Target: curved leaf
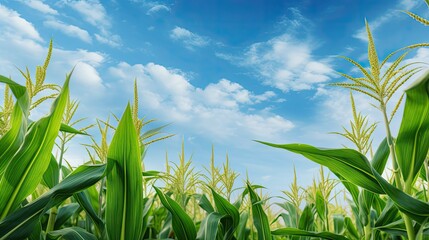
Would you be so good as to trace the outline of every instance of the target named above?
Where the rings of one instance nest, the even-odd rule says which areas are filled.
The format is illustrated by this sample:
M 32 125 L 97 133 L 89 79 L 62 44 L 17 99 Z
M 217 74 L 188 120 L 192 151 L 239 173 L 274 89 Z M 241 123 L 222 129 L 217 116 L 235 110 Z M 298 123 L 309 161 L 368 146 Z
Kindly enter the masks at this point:
M 75 193 L 95 184 L 103 177 L 106 167 L 105 165 L 81 165 L 61 182 L 39 198 L 12 213 L 2 220 L 0 222 L 0 240 L 9 239 L 24 239 L 31 234 L 35 226 L 39 221 L 40 217 L 48 210 L 52 207 L 59 204 L 71 196 Z
M 195 226 L 191 218 L 187 214 L 180 206 L 180 205 L 173 200 L 169 197 L 165 195 L 162 191 L 155 187 L 154 188 L 163 206 L 168 209 L 171 214 L 172 218 L 172 225 L 174 232 L 178 239 L 189 240 L 195 240 L 197 236 Z
M 409 183 L 413 183 L 418 175 L 420 170 L 427 155 L 429 146 L 429 70 L 421 76 L 422 77 L 413 83 L 406 91 L 406 99 L 402 121 L 396 142 L 396 151 L 398 163 L 405 181 Z
M 7 83 L 17 100 L 12 113 L 10 121 L 11 121 L 11 127 L 8 132 L 3 135 L 0 139 L 0 175 L 1 177 L 5 169 L 11 160 L 13 156 L 21 145 L 24 139 L 27 129 L 29 109 L 29 99 L 26 88 L 5 77 L 0 75 L 0 82 Z
M 200 226 L 200 228 L 198 232 L 197 239 L 201 240 L 212 239 L 216 239 L 217 234 L 219 225 L 221 220 L 223 217 L 222 215 L 216 212 L 212 212 L 205 218 L 203 220 Z
M 258 234 L 258 240 L 271 240 L 271 235 L 270 228 L 267 216 L 264 211 L 262 207 L 262 203 L 259 197 L 255 192 L 250 183 L 247 183 L 247 190 L 249 194 L 251 203 L 252 203 L 252 209 L 253 221 Z
M 219 213 L 223 216 L 228 216 L 228 218 L 223 218 L 222 221 L 223 229 L 225 232 L 224 237 L 225 235 L 224 239 L 232 239 L 235 231 L 240 221 L 240 215 L 238 209 L 224 198 L 218 194 L 211 188 L 212 193 L 216 208 L 217 212 Z
M 69 227 L 71 228 L 66 228 L 49 232 L 47 235 L 47 239 L 53 240 L 61 237 L 61 239 L 66 240 L 97 240 L 97 239 L 93 234 L 89 233 L 82 228 L 78 227 Z
M 383 194 L 384 192 L 373 175 L 371 166 L 365 156 L 355 150 L 349 149 L 323 149 L 304 144 L 284 144 L 282 145 L 263 142 L 257 141 L 259 142 L 274 147 L 283 149 L 300 154 L 316 163 L 326 166 L 332 171 L 339 174 L 349 181 L 357 185 L 365 188 L 375 193 Z
M 316 237 L 324 239 L 337 240 L 348 240 L 348 238 L 341 235 L 336 234 L 329 232 L 314 232 L 293 228 L 281 228 L 273 231 L 272 232 L 273 235 L 284 236 L 301 236 Z
M 31 125 L 22 145 L 16 153 L 14 154 L 6 168 L 4 174 L 1 178 L 0 183 L 0 189 L 3 189 L 0 193 L 0 219 L 4 218 L 22 202 L 28 195 L 32 193 L 40 182 L 44 173 L 48 167 L 53 147 L 60 128 L 63 113 L 68 99 L 70 74 L 66 78 L 64 85 L 60 94 L 53 104 L 51 112 L 49 116 L 43 118 Z

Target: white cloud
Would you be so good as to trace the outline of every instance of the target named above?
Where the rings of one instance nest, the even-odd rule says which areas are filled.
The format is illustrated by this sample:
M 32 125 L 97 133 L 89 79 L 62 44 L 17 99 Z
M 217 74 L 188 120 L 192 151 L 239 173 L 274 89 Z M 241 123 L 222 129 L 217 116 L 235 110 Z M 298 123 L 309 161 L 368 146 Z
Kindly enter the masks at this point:
M 418 5 L 418 1 L 410 0 L 402 0 L 392 9 L 388 9 L 385 13 L 378 17 L 374 20 L 369 20 L 369 25 L 372 33 L 374 33 L 378 28 L 392 20 L 392 18 L 399 14 L 404 14 L 396 10 L 406 10 L 408 11 L 412 9 Z M 366 29 L 365 27 L 361 27 L 353 36 L 353 37 L 363 41 L 366 42 L 368 41 Z
M 229 141 L 259 138 L 280 139 L 284 133 L 290 130 L 294 125 L 289 120 L 268 111 L 247 113 L 246 108 L 257 102 L 271 98 L 276 94 L 269 92 L 258 95 L 254 94 L 237 83 L 232 82 L 226 79 L 222 79 L 216 83 L 212 83 L 203 88 L 199 88 L 192 85 L 184 74 L 177 70 L 168 69 L 163 66 L 152 63 L 131 65 L 122 62 L 115 67 L 109 69 L 110 75 L 128 83 L 135 77 L 138 79 L 141 100 L 146 109 L 157 115 L 161 118 L 170 120 L 180 127 L 201 136 L 210 137 L 219 141 Z
M 84 0 L 74 1 L 66 0 L 65 3 L 80 14 L 84 19 L 87 22 L 96 27 L 101 28 L 107 28 L 111 26 L 110 21 L 105 9 L 101 3 L 97 0 L 93 0 L 83 1 Z
M 255 68 L 264 80 L 265 83 L 284 91 L 292 90 L 297 91 L 311 89 L 314 84 L 321 83 L 328 81 L 333 73 L 331 68 L 327 59 L 316 59 L 312 54 L 312 43 L 308 41 L 299 40 L 287 33 L 264 42 L 256 43 L 251 45 L 245 55 L 244 65 Z
M 151 15 L 161 11 L 165 11 L 169 12 L 170 10 L 171 9 L 167 6 L 162 4 L 157 4 L 153 6 L 147 11 L 147 15 Z
M 29 40 L 39 41 L 39 42 L 43 41 L 37 30 L 36 30 L 32 24 L 20 16 L 20 14 L 15 11 L 8 8 L 0 4 L 0 16 L 2 16 L 0 19 L 0 31 L 4 38 L 4 34 L 11 33 L 9 34 L 15 35 L 14 39 L 16 40 L 21 37 L 25 38 L 29 38 Z
M 29 7 L 34 9 L 40 12 L 45 14 L 58 15 L 58 11 L 52 8 L 47 4 L 40 0 L 22 0 L 21 2 L 28 6 Z
M 192 50 L 196 47 L 203 47 L 208 45 L 209 44 L 209 40 L 205 37 L 203 37 L 188 30 L 187 29 L 176 26 L 170 33 L 170 37 L 175 40 L 182 41 L 186 48 Z
M 85 42 L 90 43 L 92 42 L 92 39 L 88 32 L 85 30 L 73 25 L 69 25 L 62 22 L 58 20 L 46 20 L 48 21 L 44 21 L 44 25 L 51 28 L 58 30 L 65 34 L 71 37 L 75 37 L 80 39 Z
M 75 1 L 65 0 L 65 4 L 69 6 L 76 11 L 83 17 L 85 21 L 97 28 L 100 32 L 94 34 L 96 40 L 101 43 L 108 45 L 112 47 L 119 47 L 123 44 L 120 36 L 116 34 L 110 32 L 111 25 L 111 20 L 107 13 L 105 7 L 97 0 L 81 1 Z
M 108 45 L 112 47 L 119 47 L 122 45 L 122 41 L 120 36 L 118 35 L 112 34 L 108 32 L 104 31 L 100 34 L 95 34 L 95 39 L 101 43 Z

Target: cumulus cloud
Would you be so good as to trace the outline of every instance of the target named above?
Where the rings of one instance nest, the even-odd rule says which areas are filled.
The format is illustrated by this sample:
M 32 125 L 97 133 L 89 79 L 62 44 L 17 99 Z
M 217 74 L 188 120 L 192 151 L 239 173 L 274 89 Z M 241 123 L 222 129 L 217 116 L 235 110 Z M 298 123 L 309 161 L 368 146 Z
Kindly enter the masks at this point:
M 139 83 L 140 97 L 146 108 L 164 119 L 168 119 L 196 134 L 209 136 L 215 139 L 232 141 L 237 139 L 268 138 L 272 139 L 280 138 L 282 134 L 293 128 L 293 122 L 271 112 L 255 112 L 249 113 L 246 108 L 260 101 L 266 100 L 275 96 L 271 91 L 259 95 L 251 92 L 239 84 L 226 79 L 221 79 L 216 83 L 212 83 L 203 88 L 196 87 L 191 84 L 185 74 L 178 70 L 168 69 L 163 66 L 152 63 L 131 65 L 125 62 L 121 62 L 116 66 L 109 69 L 111 75 L 127 82 L 136 77 Z
M 184 44 L 186 48 L 192 50 L 196 47 L 203 47 L 208 45 L 210 40 L 206 38 L 192 32 L 184 28 L 183 28 L 176 26 L 170 33 L 170 37 L 174 40 L 180 41 Z
M 52 8 L 47 4 L 40 0 L 22 0 L 24 1 L 20 1 L 29 7 L 34 9 L 42 13 L 47 14 L 54 15 L 58 15 L 58 11 Z
M 69 25 L 62 22 L 58 20 L 46 20 L 48 21 L 44 21 L 44 25 L 46 26 L 60 31 L 66 35 L 77 38 L 85 42 L 90 43 L 92 42 L 92 39 L 89 33 L 85 30 L 73 25 Z

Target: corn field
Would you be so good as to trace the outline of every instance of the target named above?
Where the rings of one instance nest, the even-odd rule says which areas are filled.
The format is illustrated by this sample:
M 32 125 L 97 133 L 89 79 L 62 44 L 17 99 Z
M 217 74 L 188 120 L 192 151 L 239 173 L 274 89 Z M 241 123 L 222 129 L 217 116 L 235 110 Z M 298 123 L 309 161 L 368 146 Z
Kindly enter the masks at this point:
M 405 62 L 408 53 L 416 48 L 429 47 L 429 43 L 419 43 L 399 48 L 380 61 L 369 24 L 365 22 L 368 41 L 368 63 L 361 63 L 345 56 L 341 57 L 360 71 L 355 75 L 339 73 L 344 81 L 333 83 L 331 87 L 341 87 L 350 90 L 350 110 L 353 114 L 350 125 L 336 132 L 354 145 L 354 149 L 348 148 L 329 149 L 302 144 L 278 144 L 262 141 L 257 142 L 267 145 L 266 151 L 278 148 L 293 152 L 321 165 L 319 176 L 308 188 L 298 186 L 299 175 L 294 171 L 294 182 L 274 201 L 262 191 L 264 187 L 243 178 L 230 167 L 228 155 L 220 166 L 215 160 L 213 148 L 210 165 L 197 172 L 191 159 L 186 157 L 183 142 L 178 163 L 172 163 L 166 155 L 164 172 L 144 169 L 144 158 L 147 146 L 174 136 L 162 132 L 165 126 L 150 128 L 151 120 L 139 117 L 139 104 L 136 82 L 133 101 L 126 106 L 121 117 L 113 115 L 107 119 L 79 128 L 83 121 L 74 117 L 79 105 L 78 101 L 70 98 L 69 82 L 73 80 L 73 70 L 68 74 L 62 86 L 44 83 L 52 52 L 52 40 L 44 64 L 36 67 L 34 78 L 28 69 L 20 70 L 24 85 L 0 74 L 0 80 L 5 86 L 3 106 L 0 107 L 0 239 L 108 239 L 112 240 L 149 239 L 209 240 L 322 239 L 429 239 L 429 71 L 424 71 L 427 63 Z M 92 142 L 85 145 L 88 155 L 85 164 L 73 168 L 64 158 L 70 142 L 76 135 L 83 135 Z M 355 103 L 353 94 L 364 94 L 381 115 L 384 122 L 372 123 L 359 110 Z M 51 111 L 48 115 L 35 121 L 30 118 L 32 111 L 52 101 Z M 380 143 L 373 143 L 372 134 L 377 127 L 385 128 L 385 139 Z M 392 135 L 391 120 L 396 116 L 402 120 L 396 136 Z M 404 12 L 422 24 L 429 25 L 429 21 L 411 12 Z M 94 128 L 99 131 L 99 136 L 90 136 L 87 131 Z M 403 95 L 401 90 L 403 86 L 408 86 Z M 404 107 L 402 113 L 398 112 L 402 103 Z

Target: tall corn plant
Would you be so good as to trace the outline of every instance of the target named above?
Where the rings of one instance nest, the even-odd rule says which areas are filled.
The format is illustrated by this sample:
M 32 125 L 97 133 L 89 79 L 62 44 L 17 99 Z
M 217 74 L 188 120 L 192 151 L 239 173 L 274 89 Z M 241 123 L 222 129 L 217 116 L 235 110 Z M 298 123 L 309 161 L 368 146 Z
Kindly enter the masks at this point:
M 366 94 L 376 102 L 374 106 L 381 111 L 385 124 L 387 140 L 394 169 L 394 183 L 390 183 L 381 176 L 386 160 L 376 155 L 371 163 L 362 153 L 349 149 L 321 149 L 302 144 L 291 144 L 281 145 L 265 143 L 271 146 L 284 149 L 301 154 L 311 160 L 328 167 L 337 175 L 356 185 L 364 188 L 376 194 L 385 194 L 389 196 L 403 215 L 403 223 L 405 223 L 406 233 L 409 239 L 415 239 L 422 235 L 429 216 L 427 211 L 429 204 L 413 196 L 413 189 L 427 154 L 429 145 L 429 93 L 428 89 L 429 73 L 426 73 L 406 90 L 406 101 L 400 129 L 395 142 L 389 124 L 395 110 L 388 117 L 387 106 L 394 93 L 417 72 L 422 68 L 412 63 L 401 65 L 401 63 L 408 53 L 406 52 L 401 55 L 389 65 L 387 63 L 397 51 L 389 55 L 380 63 L 377 54 L 371 32 L 366 22 L 368 38 L 368 55 L 370 68 L 368 70 L 350 58 L 344 58 L 362 71 L 362 77 L 355 77 L 345 74 L 340 74 L 351 81 L 351 83 L 339 83 L 333 84 Z

